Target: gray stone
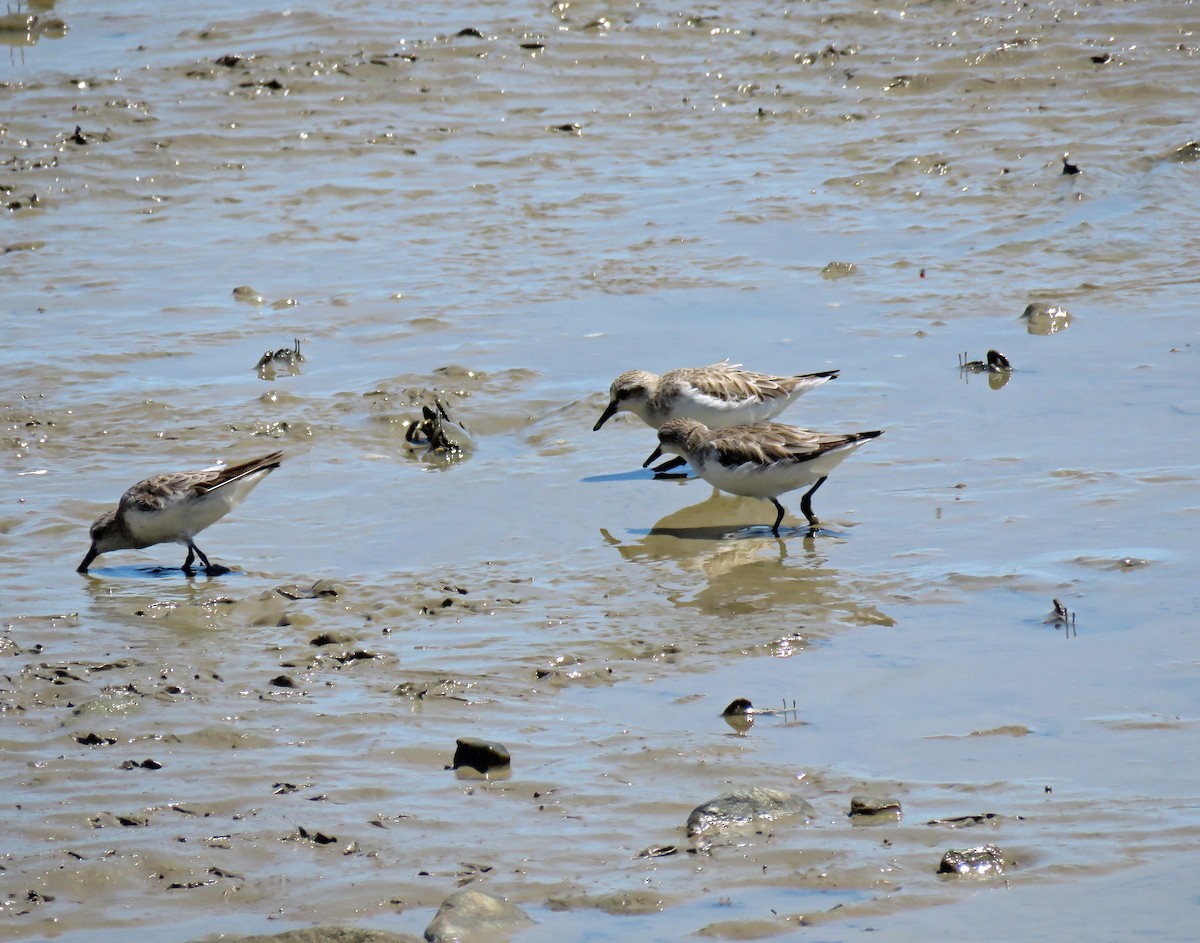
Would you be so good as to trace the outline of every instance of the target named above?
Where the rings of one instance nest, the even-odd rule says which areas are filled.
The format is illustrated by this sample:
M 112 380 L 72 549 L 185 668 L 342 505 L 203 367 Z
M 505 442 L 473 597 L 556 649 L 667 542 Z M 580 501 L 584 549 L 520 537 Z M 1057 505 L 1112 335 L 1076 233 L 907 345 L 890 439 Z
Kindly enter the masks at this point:
M 868 819 L 898 819 L 901 815 L 901 804 L 899 800 L 862 796 L 852 796 L 850 807 L 850 816 Z
M 508 939 L 515 932 L 534 923 L 520 907 L 479 891 L 467 889 L 456 892 L 447 897 L 424 932 L 424 938 L 431 943 L 489 943 Z
M 459 738 L 456 742 L 456 751 L 451 768 L 469 767 L 485 775 L 491 770 L 508 768 L 512 762 L 508 749 L 500 743 L 474 738 Z
M 690 814 L 687 821 L 687 833 L 690 838 L 760 822 L 769 822 L 793 815 L 801 815 L 808 821 L 816 816 L 811 804 L 797 794 L 763 787 L 752 787 L 724 794 L 697 807 Z
M 998 847 L 992 843 L 972 848 L 960 850 L 949 849 L 944 855 L 939 866 L 939 873 L 962 875 L 985 876 L 998 876 L 1004 873 L 1004 860 Z

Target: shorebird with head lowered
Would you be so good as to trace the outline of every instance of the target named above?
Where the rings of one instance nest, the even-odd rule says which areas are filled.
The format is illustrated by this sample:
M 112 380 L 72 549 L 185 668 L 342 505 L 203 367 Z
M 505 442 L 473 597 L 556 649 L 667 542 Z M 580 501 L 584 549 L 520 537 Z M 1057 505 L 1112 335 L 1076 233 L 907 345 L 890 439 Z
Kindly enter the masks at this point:
M 674 369 L 660 376 L 642 370 L 630 370 L 617 377 L 610 386 L 610 402 L 592 429 L 596 431 L 617 412 L 628 409 L 656 430 L 669 420 L 683 418 L 694 419 L 713 429 L 744 423 L 763 422 L 773 418 L 804 393 L 838 376 L 838 369 L 783 377 L 745 371 L 725 361 L 705 367 Z
M 194 536 L 235 508 L 267 474 L 280 465 L 283 455 L 279 451 L 235 465 L 214 467 L 195 472 L 161 474 L 139 482 L 125 492 L 115 509 L 105 513 L 90 527 L 91 546 L 77 569 L 84 574 L 99 554 L 125 549 L 140 549 L 161 543 L 173 542 L 185 545 L 189 551 L 181 569 L 191 574 L 194 560 L 198 556 L 209 576 L 227 572 L 227 568 L 214 566 L 194 542 Z
M 801 500 L 801 508 L 812 529 L 820 523 L 811 508 L 811 498 L 835 467 L 865 442 L 882 435 L 881 431 L 850 433 L 819 433 L 775 422 L 737 425 L 714 430 L 693 419 L 674 419 L 663 424 L 658 431 L 660 445 L 645 462 L 646 466 L 668 452 L 680 456 L 658 467 L 662 471 L 687 461 L 699 477 L 721 490 L 737 495 L 771 500 L 778 512 L 771 529 L 776 538 L 785 512 L 777 498 L 782 494 L 811 485 Z

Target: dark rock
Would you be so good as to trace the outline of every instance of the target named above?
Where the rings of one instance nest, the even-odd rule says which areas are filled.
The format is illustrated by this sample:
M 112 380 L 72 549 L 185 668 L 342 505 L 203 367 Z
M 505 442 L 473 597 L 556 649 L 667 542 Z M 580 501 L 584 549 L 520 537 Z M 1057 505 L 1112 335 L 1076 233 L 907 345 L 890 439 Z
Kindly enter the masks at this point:
M 901 804 L 899 800 L 893 799 L 885 799 L 860 795 L 852 797 L 850 807 L 850 816 L 865 819 L 887 819 L 892 820 L 899 819 L 902 814 Z
M 507 940 L 516 931 L 532 925 L 533 921 L 520 907 L 476 890 L 461 890 L 447 897 L 424 932 L 424 938 L 431 943 L 479 943 L 483 941 Z
M 996 876 L 1004 874 L 1004 861 L 999 848 L 992 843 L 967 849 L 959 850 L 950 849 L 944 854 L 937 872 L 948 874 L 984 876 Z
M 510 767 L 511 759 L 508 749 L 499 743 L 475 738 L 459 738 L 456 742 L 456 751 L 451 769 L 469 767 L 485 775 L 492 770 Z
M 124 770 L 128 770 L 142 768 L 152 770 L 157 770 L 162 768 L 162 764 L 152 759 L 147 759 L 140 762 L 132 760 L 123 761 L 120 768 Z
M 334 630 L 320 633 L 311 640 L 309 644 L 316 647 L 322 647 L 335 644 L 346 644 L 355 640 L 352 637 L 339 631 Z
M 696 837 L 711 833 L 762 822 L 771 822 L 788 816 L 801 815 L 808 821 L 815 817 L 815 811 L 809 803 L 797 794 L 763 787 L 753 787 L 724 794 L 697 807 L 690 814 L 687 821 L 687 833 L 689 837 Z
M 102 737 L 93 732 L 83 735 L 77 735 L 73 738 L 82 745 L 94 746 L 99 745 L 110 745 L 116 742 L 115 738 L 109 737 Z
M 325 845 L 337 843 L 337 837 L 318 831 L 310 831 L 302 826 L 297 826 L 297 834 L 300 840 L 311 841 L 319 845 Z

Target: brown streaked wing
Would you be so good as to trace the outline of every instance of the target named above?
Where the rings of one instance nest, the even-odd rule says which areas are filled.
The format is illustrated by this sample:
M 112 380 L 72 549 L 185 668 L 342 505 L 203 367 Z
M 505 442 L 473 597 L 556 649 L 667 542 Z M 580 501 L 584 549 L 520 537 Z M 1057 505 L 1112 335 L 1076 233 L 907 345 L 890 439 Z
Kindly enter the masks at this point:
M 677 383 L 690 385 L 701 393 L 724 400 L 753 399 L 764 401 L 788 394 L 789 390 L 781 381 L 785 378 L 778 378 L 763 374 L 747 372 L 726 363 L 722 363 L 703 368 L 686 369 L 677 372 L 676 379 Z
M 716 450 L 720 462 L 728 468 L 749 462 L 767 465 L 779 462 L 809 460 L 831 449 L 844 444 L 853 438 L 847 435 L 818 433 L 777 422 L 734 426 L 716 431 L 709 440 L 710 446 Z
M 180 477 L 202 477 L 192 485 L 197 493 L 203 494 L 264 469 L 273 469 L 281 463 L 283 454 L 280 450 L 267 455 L 234 465 L 205 472 L 198 472 L 191 476 Z
M 122 509 L 131 508 L 141 511 L 152 512 L 161 508 L 166 501 L 195 487 L 215 472 L 176 473 L 165 473 L 145 480 L 131 487 L 121 498 L 120 505 Z

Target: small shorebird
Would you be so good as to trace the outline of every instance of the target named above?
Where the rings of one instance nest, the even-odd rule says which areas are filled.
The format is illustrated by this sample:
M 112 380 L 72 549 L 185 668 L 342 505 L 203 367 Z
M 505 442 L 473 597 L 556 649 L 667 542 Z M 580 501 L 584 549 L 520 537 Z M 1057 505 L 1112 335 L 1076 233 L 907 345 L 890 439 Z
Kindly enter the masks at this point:
M 277 452 L 232 466 L 218 466 L 195 472 L 161 474 L 142 481 L 129 488 L 121 498 L 116 508 L 104 514 L 90 527 L 91 545 L 77 572 L 85 573 L 98 555 L 115 550 L 140 549 L 164 542 L 178 542 L 189 548 L 182 569 L 190 574 L 194 560 L 198 556 L 209 576 L 229 571 L 213 565 L 194 543 L 194 536 L 218 520 L 240 503 L 259 482 L 282 462 L 282 452 Z
M 669 420 L 681 418 L 695 419 L 714 429 L 738 424 L 767 421 L 777 415 L 802 394 L 838 376 L 839 370 L 833 370 L 783 377 L 745 371 L 726 361 L 709 366 L 671 370 L 661 376 L 638 370 L 627 371 L 615 379 L 610 388 L 610 402 L 593 428 L 595 432 L 611 417 L 621 410 L 632 411 L 655 430 Z
M 778 511 L 771 533 L 778 538 L 784 511 L 777 496 L 812 484 L 802 498 L 800 507 L 812 528 L 819 523 L 811 508 L 811 497 L 837 465 L 865 442 L 881 435 L 881 431 L 840 434 L 814 432 L 781 423 L 744 424 L 713 430 L 693 419 L 675 419 L 663 424 L 658 431 L 660 444 L 645 464 L 649 464 L 668 452 L 679 456 L 655 470 L 665 470 L 687 461 L 699 476 L 717 488 L 735 495 L 769 499 Z

